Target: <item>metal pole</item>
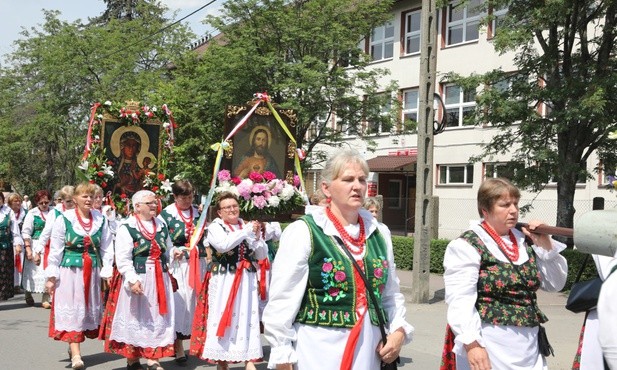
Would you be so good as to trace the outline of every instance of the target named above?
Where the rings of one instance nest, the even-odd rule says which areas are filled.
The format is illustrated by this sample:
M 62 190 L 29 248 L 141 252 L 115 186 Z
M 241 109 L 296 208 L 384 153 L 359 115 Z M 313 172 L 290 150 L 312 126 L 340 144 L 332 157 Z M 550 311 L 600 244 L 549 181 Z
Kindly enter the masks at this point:
M 421 16 L 421 53 L 419 95 L 418 140 L 417 173 L 413 264 L 412 303 L 429 303 L 430 252 L 430 243 L 434 230 L 432 230 L 434 216 L 433 199 L 433 147 L 434 111 L 433 107 L 436 75 L 436 53 L 437 13 L 434 0 L 423 0 Z

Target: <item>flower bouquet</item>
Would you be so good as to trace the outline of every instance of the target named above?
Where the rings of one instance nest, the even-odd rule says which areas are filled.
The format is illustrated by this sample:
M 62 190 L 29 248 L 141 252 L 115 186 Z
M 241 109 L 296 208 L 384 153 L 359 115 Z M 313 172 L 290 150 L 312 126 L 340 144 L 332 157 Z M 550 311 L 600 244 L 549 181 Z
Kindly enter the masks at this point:
M 215 189 L 215 194 L 223 192 L 230 192 L 238 196 L 241 215 L 246 220 L 268 218 L 275 215 L 289 214 L 306 204 L 303 196 L 298 187 L 300 182 L 297 176 L 294 177 L 294 184 L 291 184 L 284 180 L 278 179 L 274 173 L 267 171 L 261 174 L 257 172 L 251 172 L 248 178 L 242 179 L 238 177 L 231 177 L 229 170 L 220 170 L 217 176 L 218 185 Z

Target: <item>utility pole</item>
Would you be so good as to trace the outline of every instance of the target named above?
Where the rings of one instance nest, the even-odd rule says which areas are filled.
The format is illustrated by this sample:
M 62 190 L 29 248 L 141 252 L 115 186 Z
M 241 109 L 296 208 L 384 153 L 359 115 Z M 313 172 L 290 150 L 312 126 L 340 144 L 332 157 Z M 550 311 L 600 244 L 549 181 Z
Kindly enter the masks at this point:
M 421 14 L 421 51 L 419 96 L 417 153 L 415 223 L 414 235 L 412 303 L 429 303 L 430 251 L 430 239 L 435 235 L 433 222 L 435 215 L 433 192 L 433 177 L 434 99 L 436 75 L 437 23 L 437 11 L 435 7 L 435 0 L 423 0 Z

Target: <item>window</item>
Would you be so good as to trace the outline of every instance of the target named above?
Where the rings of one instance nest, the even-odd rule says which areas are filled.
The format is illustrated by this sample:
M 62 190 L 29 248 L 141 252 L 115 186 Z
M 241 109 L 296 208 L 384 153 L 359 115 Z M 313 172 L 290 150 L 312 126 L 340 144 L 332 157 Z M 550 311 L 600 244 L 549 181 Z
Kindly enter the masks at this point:
M 420 35 L 421 12 L 420 10 L 414 11 L 404 14 L 404 25 L 405 29 L 404 38 L 404 54 L 407 55 L 418 53 L 420 52 L 420 44 L 421 40 Z
M 508 179 L 509 180 L 513 180 L 518 170 L 524 170 L 524 164 L 517 162 L 503 162 L 499 163 L 485 163 L 485 178 L 495 178 L 499 177 Z
M 388 190 L 387 207 L 391 209 L 400 209 L 402 204 L 402 180 L 389 180 L 388 185 Z
M 471 0 L 464 2 L 459 0 L 451 3 L 447 9 L 447 16 L 446 45 L 453 45 L 476 40 L 479 38 L 479 31 L 482 14 L 481 4 L 483 0 Z
M 464 91 L 460 86 L 454 85 L 447 85 L 444 90 L 444 94 L 445 96 L 444 101 L 447 117 L 447 127 L 457 127 L 461 126 L 474 125 L 473 117 L 475 109 L 475 91 Z
M 508 8 L 505 4 L 503 4 L 496 8 L 493 8 L 492 11 L 493 19 L 491 25 L 491 37 L 494 37 L 498 31 L 498 29 L 502 27 L 503 21 L 507 12 Z
M 368 133 L 373 134 L 380 134 L 389 131 L 392 125 L 392 97 L 384 93 L 380 93 L 375 95 L 375 100 L 379 100 L 378 114 L 374 116 L 369 120 L 368 125 Z
M 418 121 L 419 92 L 418 89 L 410 89 L 408 90 L 404 90 L 402 95 L 403 99 L 402 104 L 403 104 L 402 111 L 402 119 L 403 123 L 404 123 L 410 120 L 416 122 Z
M 377 61 L 392 58 L 393 56 L 394 32 L 394 22 L 391 20 L 385 24 L 374 29 L 371 34 L 370 41 L 370 49 L 369 53 L 372 61 Z
M 473 184 L 473 165 L 469 164 L 467 165 L 442 165 L 438 166 L 439 174 L 439 185 L 456 184 Z

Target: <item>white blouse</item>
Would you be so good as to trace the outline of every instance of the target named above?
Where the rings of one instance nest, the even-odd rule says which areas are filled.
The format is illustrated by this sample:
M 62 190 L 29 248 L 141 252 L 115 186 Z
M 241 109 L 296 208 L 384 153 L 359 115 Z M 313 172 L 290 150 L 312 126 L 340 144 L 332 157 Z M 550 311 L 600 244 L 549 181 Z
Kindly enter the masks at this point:
M 274 368 L 276 364 L 297 362 L 298 357 L 294 344 L 298 336 L 298 328 L 302 327 L 311 332 L 312 343 L 304 343 L 304 348 L 313 351 L 312 356 L 319 358 L 324 365 L 335 366 L 340 365 L 340 358 L 336 359 L 333 351 L 327 349 L 334 344 L 340 352 L 344 348 L 351 329 L 343 329 L 327 330 L 331 328 L 313 327 L 294 323 L 304 295 L 309 275 L 308 259 L 311 252 L 311 236 L 309 228 L 304 221 L 299 220 L 289 225 L 282 234 L 277 255 L 272 266 L 272 278 L 270 288 L 269 301 L 264 311 L 262 320 L 265 328 L 265 337 L 271 345 L 269 368 Z M 404 296 L 400 292 L 399 280 L 397 276 L 389 230 L 386 226 L 378 224 L 368 211 L 360 210 L 360 214 L 366 226 L 366 235 L 369 236 L 379 228 L 387 244 L 387 258 L 389 266 L 389 273 L 386 286 L 382 294 L 382 302 L 389 319 L 389 327 L 385 328 L 390 333 L 400 328 L 405 330 L 405 344 L 412 340 L 413 327 L 405 321 L 406 312 Z M 310 210 L 317 225 L 328 235 L 339 235 L 335 227 L 326 215 L 323 207 L 315 207 Z M 352 236 L 359 234 L 359 225 L 350 225 L 344 228 Z M 316 337 L 321 332 L 329 335 L 322 341 Z M 369 320 L 364 320 L 363 331 L 371 325 Z M 362 351 L 370 356 L 375 356 L 375 348 L 370 351 Z M 334 363 L 327 359 L 330 354 Z M 364 257 L 365 251 L 359 257 Z

